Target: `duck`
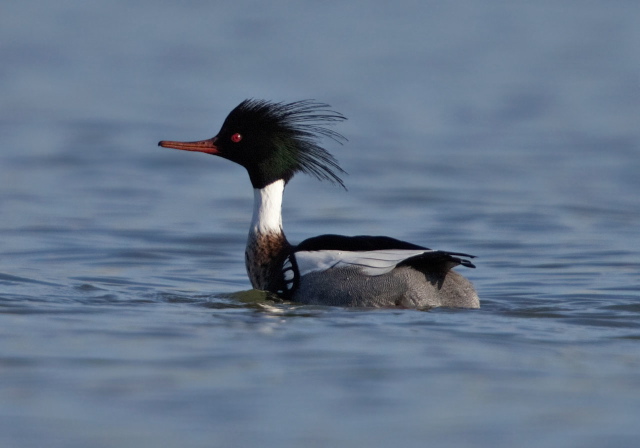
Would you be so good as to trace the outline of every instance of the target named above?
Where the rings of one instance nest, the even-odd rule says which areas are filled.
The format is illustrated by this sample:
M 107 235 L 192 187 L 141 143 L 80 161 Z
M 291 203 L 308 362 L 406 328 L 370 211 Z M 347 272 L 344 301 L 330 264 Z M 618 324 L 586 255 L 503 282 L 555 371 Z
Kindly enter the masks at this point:
M 294 175 L 301 172 L 346 188 L 341 176 L 346 174 L 334 156 L 320 145 L 324 137 L 342 144 L 347 139 L 329 127 L 347 119 L 326 104 L 311 99 L 285 103 L 256 99 L 246 99 L 229 113 L 215 137 L 198 141 L 159 141 L 161 147 L 215 155 L 240 165 L 246 169 L 254 192 L 253 212 L 245 252 L 246 269 L 252 287 L 290 302 L 311 305 L 347 307 L 431 309 L 437 307 L 480 308 L 480 300 L 472 283 L 452 268 L 459 266 L 475 268 L 472 255 L 432 249 L 386 236 L 348 236 L 329 234 L 312 237 L 296 245 L 290 243 L 283 232 L 282 209 L 284 190 Z

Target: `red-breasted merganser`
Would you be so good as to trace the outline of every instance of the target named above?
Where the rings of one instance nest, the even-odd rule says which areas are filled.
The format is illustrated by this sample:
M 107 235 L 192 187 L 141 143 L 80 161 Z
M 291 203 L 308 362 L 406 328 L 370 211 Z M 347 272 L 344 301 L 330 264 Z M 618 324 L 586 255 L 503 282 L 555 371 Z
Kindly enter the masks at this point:
M 298 171 L 344 186 L 340 174 L 344 173 L 333 156 L 318 144 L 320 137 L 327 137 L 339 142 L 345 138 L 325 126 L 346 119 L 343 115 L 331 110 L 328 105 L 309 100 L 287 103 L 277 103 L 254 99 L 242 101 L 227 117 L 217 135 L 211 139 L 193 142 L 160 141 L 159 146 L 216 155 L 242 165 L 247 170 L 254 189 L 254 209 L 245 255 L 248 276 L 254 288 L 274 293 L 287 300 L 300 303 L 337 306 L 427 308 L 439 306 L 477 308 L 481 305 L 473 286 L 467 279 L 451 269 L 458 265 L 475 267 L 468 259 L 472 255 L 434 250 L 388 237 L 323 235 L 308 239 L 294 247 L 287 240 L 282 228 L 281 206 L 285 185 Z

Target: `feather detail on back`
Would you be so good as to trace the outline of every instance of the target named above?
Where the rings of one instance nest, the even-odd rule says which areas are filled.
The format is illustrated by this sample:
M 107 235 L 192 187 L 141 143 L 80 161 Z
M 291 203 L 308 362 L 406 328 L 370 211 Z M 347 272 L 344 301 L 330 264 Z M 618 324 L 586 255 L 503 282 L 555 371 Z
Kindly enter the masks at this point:
M 312 272 L 351 267 L 357 267 L 362 274 L 370 276 L 377 276 L 387 274 L 399 265 L 414 266 L 427 266 L 444 271 L 448 270 L 457 265 L 462 264 L 469 267 L 474 267 L 472 263 L 457 256 L 462 254 L 457 254 L 434 250 L 416 249 L 412 250 L 398 249 L 389 250 L 357 251 L 326 250 L 320 251 L 298 251 L 294 253 L 300 277 Z

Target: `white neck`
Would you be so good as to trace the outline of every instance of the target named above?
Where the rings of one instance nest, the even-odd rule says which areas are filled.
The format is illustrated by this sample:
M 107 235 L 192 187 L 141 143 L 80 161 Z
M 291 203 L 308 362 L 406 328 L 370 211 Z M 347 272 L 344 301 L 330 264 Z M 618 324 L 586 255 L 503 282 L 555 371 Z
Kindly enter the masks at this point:
M 285 183 L 284 180 L 278 180 L 268 185 L 261 189 L 254 189 L 254 204 L 253 215 L 250 230 L 250 236 L 257 235 L 279 234 L 283 232 L 282 227 L 282 218 L 281 213 L 283 196 Z

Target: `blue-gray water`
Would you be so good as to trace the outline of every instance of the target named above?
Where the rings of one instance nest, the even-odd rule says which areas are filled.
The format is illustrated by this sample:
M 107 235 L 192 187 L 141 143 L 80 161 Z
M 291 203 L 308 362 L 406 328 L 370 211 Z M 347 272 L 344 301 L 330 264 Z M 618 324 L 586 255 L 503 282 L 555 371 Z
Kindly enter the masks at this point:
M 7 1 L 0 14 L 0 447 L 421 447 L 426 446 L 551 447 L 637 446 L 640 435 L 640 51 L 639 3 L 629 1 L 273 2 Z M 290 183 L 285 200 L 285 229 L 291 242 L 322 233 L 385 234 L 437 248 L 477 254 L 477 270 L 462 270 L 475 284 L 483 301 L 482 310 L 357 310 L 272 304 L 249 293 L 242 257 L 253 195 L 245 171 L 221 159 L 156 147 L 158 139 L 193 140 L 214 136 L 228 111 L 247 96 L 283 101 L 313 98 L 327 102 L 351 119 L 338 128 L 350 141 L 344 146 L 327 143 L 347 171 L 349 192 L 299 176 Z

